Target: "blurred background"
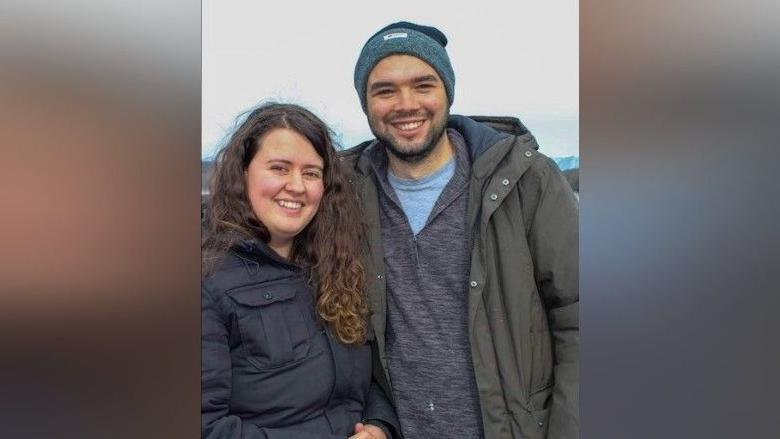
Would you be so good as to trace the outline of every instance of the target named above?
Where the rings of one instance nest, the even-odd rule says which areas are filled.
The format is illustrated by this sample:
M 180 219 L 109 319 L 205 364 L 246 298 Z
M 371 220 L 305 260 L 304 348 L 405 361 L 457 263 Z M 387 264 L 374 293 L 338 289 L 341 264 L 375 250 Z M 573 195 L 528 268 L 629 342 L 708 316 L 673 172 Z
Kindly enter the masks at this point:
M 22 2 L 13 0 L 0 3 L 0 137 L 3 146 L 0 158 L 0 387 L 0 438 L 152 438 L 197 437 L 199 433 L 199 216 L 201 59 L 200 3 L 187 1 L 162 2 Z
M 0 350 L 0 436 L 34 438 L 191 438 L 199 432 L 199 193 L 204 145 L 217 141 L 235 116 L 267 93 L 246 93 L 247 101 L 227 105 L 208 128 L 209 87 L 218 85 L 209 70 L 209 10 L 217 2 L 24 2 L 9 0 L 0 3 Z M 658 2 L 638 4 L 596 0 L 579 7 L 579 99 L 581 266 L 581 438 L 696 438 L 775 437 L 780 428 L 776 411 L 780 368 L 777 269 L 780 252 L 777 187 L 780 17 L 777 2 Z M 552 39 L 562 52 L 572 40 L 558 37 L 553 18 L 569 20 L 570 2 L 547 2 L 559 9 L 534 14 L 507 8 L 490 28 L 492 40 L 515 38 L 520 29 L 536 29 L 506 52 L 469 45 L 480 38 L 458 39 L 469 21 L 441 25 L 451 40 L 453 62 L 458 76 L 455 111 L 474 114 L 518 115 L 548 148 L 559 143 L 544 140 L 542 124 L 529 112 L 543 107 L 544 97 L 569 96 L 568 88 L 525 101 L 494 96 L 495 105 L 460 107 L 497 78 L 461 63 L 479 57 L 507 63 Z M 383 24 L 404 17 L 433 23 L 438 14 L 406 15 L 425 6 L 408 3 L 342 2 L 328 10 L 308 1 L 285 15 L 236 6 L 233 30 L 272 28 L 284 33 L 279 45 L 296 38 L 297 23 L 337 21 L 361 8 L 386 12 L 379 18 L 349 21 L 360 42 L 341 41 L 353 51 L 340 62 L 314 67 L 326 71 L 346 68 L 332 78 L 349 111 L 360 111 L 349 77 L 362 38 Z M 511 6 L 489 1 L 466 7 L 472 22 L 485 22 L 487 12 Z M 321 107 L 320 113 L 347 136 L 347 117 Z M 259 53 L 241 53 L 230 68 L 239 73 Z M 518 89 L 547 86 L 544 82 L 517 78 Z M 554 77 L 571 73 L 530 68 Z M 443 15 L 456 4 L 439 6 Z M 499 107 L 518 102 L 523 108 Z

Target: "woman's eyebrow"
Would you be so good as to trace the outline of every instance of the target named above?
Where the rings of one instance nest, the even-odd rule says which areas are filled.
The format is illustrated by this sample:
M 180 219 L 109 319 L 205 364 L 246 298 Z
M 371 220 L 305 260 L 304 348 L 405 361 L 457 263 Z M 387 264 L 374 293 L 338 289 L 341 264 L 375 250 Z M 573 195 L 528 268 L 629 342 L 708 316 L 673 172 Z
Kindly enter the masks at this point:
M 267 161 L 269 163 L 280 163 L 289 165 L 293 165 L 294 164 L 291 160 L 277 158 L 275 159 L 272 158 Z M 320 170 L 324 169 L 324 166 L 317 164 L 305 164 L 301 167 L 308 168 L 315 168 Z

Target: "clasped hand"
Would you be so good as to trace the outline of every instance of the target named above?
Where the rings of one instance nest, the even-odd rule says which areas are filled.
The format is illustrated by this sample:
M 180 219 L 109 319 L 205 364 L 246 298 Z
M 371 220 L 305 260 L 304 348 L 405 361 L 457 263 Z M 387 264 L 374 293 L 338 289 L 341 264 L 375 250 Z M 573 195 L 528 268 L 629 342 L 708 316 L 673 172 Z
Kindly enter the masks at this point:
M 359 423 L 355 423 L 355 433 L 348 439 L 387 439 L 387 438 L 382 429 L 374 425 Z

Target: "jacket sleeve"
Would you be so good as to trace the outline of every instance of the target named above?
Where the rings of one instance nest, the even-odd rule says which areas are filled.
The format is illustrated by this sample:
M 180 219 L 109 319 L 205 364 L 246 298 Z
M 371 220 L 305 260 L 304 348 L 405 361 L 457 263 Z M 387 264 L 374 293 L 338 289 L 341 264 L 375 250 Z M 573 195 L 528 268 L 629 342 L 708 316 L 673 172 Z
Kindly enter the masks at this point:
M 204 439 L 343 439 L 342 436 L 329 434 L 320 435 L 291 428 L 267 428 L 243 421 L 240 417 L 230 414 L 229 407 L 232 381 L 230 351 L 228 340 L 228 322 L 223 321 L 218 304 L 213 299 L 206 287 L 202 287 L 201 306 L 202 310 L 201 335 L 201 393 L 202 397 L 201 412 L 201 435 Z
M 540 294 L 545 306 L 553 343 L 554 365 L 554 380 L 547 438 L 579 438 L 579 299 L 578 276 L 579 266 L 578 203 L 571 188 L 554 162 L 545 157 L 542 161 L 537 199 L 529 233 L 529 243 L 535 265 L 535 274 Z
M 385 433 L 388 439 L 396 439 L 400 438 L 400 425 L 393 407 L 385 393 L 375 381 L 372 381 L 369 392 L 366 405 L 363 416 L 363 422 L 375 425 L 381 428 Z

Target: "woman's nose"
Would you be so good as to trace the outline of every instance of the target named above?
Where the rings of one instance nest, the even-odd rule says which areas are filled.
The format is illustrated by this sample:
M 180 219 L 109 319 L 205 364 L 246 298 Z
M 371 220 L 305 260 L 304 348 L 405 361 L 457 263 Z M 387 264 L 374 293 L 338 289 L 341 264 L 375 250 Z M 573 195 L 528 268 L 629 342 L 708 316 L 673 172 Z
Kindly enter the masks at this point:
M 290 175 L 286 185 L 285 189 L 291 192 L 295 192 L 299 193 L 305 191 L 305 187 L 303 183 L 303 177 L 300 173 L 294 172 L 290 174 Z

